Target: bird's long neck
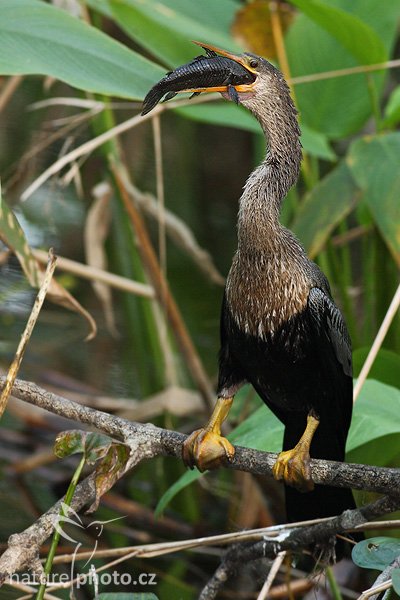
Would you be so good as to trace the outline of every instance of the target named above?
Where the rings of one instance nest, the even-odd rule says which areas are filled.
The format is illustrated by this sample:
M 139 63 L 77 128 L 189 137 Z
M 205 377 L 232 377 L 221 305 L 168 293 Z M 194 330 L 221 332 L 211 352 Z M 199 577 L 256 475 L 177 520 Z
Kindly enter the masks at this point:
M 270 99 L 260 98 L 259 102 L 248 106 L 258 120 L 264 132 L 267 142 L 267 152 L 264 161 L 250 176 L 245 186 L 240 202 L 238 225 L 239 250 L 243 251 L 256 249 L 272 243 L 281 229 L 279 218 L 281 203 L 291 186 L 297 181 L 301 160 L 301 153 L 300 132 L 297 120 L 297 113 L 285 82 L 282 79 L 279 91 Z

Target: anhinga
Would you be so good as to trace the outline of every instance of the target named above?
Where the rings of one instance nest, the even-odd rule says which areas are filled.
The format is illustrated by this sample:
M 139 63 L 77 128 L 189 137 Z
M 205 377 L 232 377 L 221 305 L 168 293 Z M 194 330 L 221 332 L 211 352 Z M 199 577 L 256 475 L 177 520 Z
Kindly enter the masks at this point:
M 281 204 L 288 191 L 297 182 L 302 156 L 297 112 L 282 74 L 264 58 L 247 53 L 238 56 L 206 44 L 200 44 L 208 53 L 170 73 L 150 91 L 144 102 L 145 114 L 167 93 L 167 100 L 179 91 L 220 91 L 225 97 L 240 103 L 252 112 L 259 122 L 267 139 L 267 156 L 247 180 L 240 201 L 238 220 L 238 247 L 228 276 L 222 305 L 221 324 L 221 347 L 219 361 L 218 399 L 210 420 L 205 427 L 192 433 L 184 443 L 183 458 L 188 466 L 204 470 L 217 467 L 234 456 L 234 447 L 221 434 L 221 425 L 227 416 L 237 389 L 249 381 L 266 404 L 285 425 L 283 447 L 274 467 L 274 477 L 285 482 L 287 517 L 291 522 L 335 515 L 355 506 L 351 490 L 313 484 L 310 473 L 310 457 L 343 461 L 352 412 L 352 380 L 351 343 L 342 315 L 332 299 L 327 279 L 316 264 L 309 260 L 303 248 L 292 232 L 282 226 L 279 220 Z

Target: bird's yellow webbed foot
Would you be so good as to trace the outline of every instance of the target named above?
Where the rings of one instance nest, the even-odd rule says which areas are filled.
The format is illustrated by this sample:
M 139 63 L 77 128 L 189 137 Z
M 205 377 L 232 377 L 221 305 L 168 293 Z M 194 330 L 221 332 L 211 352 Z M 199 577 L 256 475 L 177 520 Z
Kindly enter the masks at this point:
M 273 475 L 276 480 L 284 480 L 285 483 L 294 487 L 301 491 L 305 492 L 310 491 L 315 487 L 311 477 L 310 464 L 310 455 L 307 448 L 302 448 L 299 443 L 293 449 L 286 451 L 280 453 L 273 468 Z
M 313 415 L 309 414 L 307 418 L 307 425 L 306 429 L 298 443 L 293 449 L 281 452 L 278 456 L 277 460 L 273 468 L 273 475 L 276 480 L 284 480 L 285 483 L 294 487 L 302 492 L 312 491 L 315 487 L 311 477 L 310 460 L 310 447 L 313 436 L 319 424 L 319 420 Z
M 191 468 L 197 467 L 201 471 L 217 468 L 234 458 L 235 450 L 233 446 L 225 437 L 221 436 L 221 426 L 226 417 L 233 402 L 233 398 L 219 398 L 209 421 L 206 427 L 195 431 L 187 438 L 183 444 L 182 453 L 183 460 L 186 465 Z

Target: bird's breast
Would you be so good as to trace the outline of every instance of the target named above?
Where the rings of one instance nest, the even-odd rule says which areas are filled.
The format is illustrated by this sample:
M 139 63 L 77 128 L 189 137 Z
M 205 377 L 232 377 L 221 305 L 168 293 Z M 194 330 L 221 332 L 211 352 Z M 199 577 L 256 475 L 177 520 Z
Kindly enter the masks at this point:
M 245 333 L 264 339 L 270 338 L 283 324 L 306 308 L 310 287 L 310 282 L 300 266 L 278 257 L 262 255 L 251 260 L 242 258 L 238 253 L 235 257 L 227 280 L 226 293 L 227 303 L 232 316 L 240 330 Z

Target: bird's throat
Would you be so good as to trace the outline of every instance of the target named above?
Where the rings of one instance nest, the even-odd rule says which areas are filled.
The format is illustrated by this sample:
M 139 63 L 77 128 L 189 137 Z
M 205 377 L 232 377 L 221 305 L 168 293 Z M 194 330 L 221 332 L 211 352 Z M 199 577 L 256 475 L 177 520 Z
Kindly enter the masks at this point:
M 299 174 L 302 156 L 300 138 L 300 132 L 297 120 L 297 112 L 287 91 L 286 97 L 277 102 L 273 111 L 262 108 L 257 112 L 253 107 L 253 112 L 260 123 L 265 135 L 267 148 L 265 159 L 252 173 L 246 183 L 240 202 L 238 221 L 238 229 L 239 247 L 250 246 L 257 248 L 278 240 L 282 227 L 279 222 L 281 204 L 289 190 L 297 181 Z

